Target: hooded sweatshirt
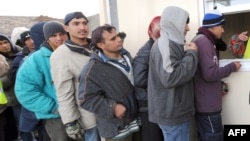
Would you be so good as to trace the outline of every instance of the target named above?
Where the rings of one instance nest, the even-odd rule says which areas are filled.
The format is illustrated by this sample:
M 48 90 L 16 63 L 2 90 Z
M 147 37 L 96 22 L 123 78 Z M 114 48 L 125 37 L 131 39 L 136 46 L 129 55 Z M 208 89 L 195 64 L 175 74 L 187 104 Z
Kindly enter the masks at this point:
M 30 30 L 28 28 L 24 27 L 15 27 L 12 32 L 11 35 L 11 40 L 13 44 L 17 44 L 16 43 L 19 39 L 21 34 L 24 32 Z
M 205 28 L 200 28 L 197 33 L 202 35 L 201 36 L 195 40 L 195 42 L 197 46 L 199 51 L 199 56 L 198 54 L 199 59 L 198 68 L 194 78 L 195 92 L 195 102 L 196 110 L 198 113 L 207 114 L 213 114 L 218 113 L 221 111 L 222 105 L 222 90 L 221 79 L 226 77 L 230 75 L 231 73 L 236 71 L 236 67 L 233 62 L 228 64 L 227 65 L 223 67 L 219 67 L 219 58 L 217 50 L 219 46 L 215 47 L 216 43 L 216 39 L 212 32 Z
M 188 12 L 180 8 L 174 6 L 170 6 L 165 8 L 162 14 L 160 23 L 161 27 L 161 35 L 158 40 L 155 41 L 151 50 L 149 62 L 148 90 L 148 102 L 149 120 L 155 123 L 169 125 L 175 125 L 180 124 L 187 121 L 191 118 L 194 113 L 194 99 L 193 84 L 192 79 L 195 73 L 197 66 L 198 61 L 197 52 L 193 50 L 184 50 L 185 33 L 184 35 L 187 20 L 189 16 Z
M 0 77 L 1 81 L 2 81 L 3 89 L 8 101 L 7 105 L 9 106 L 14 106 L 19 104 L 16 98 L 14 91 L 14 87 L 13 74 L 9 67 L 7 74 L 4 75 Z M 6 38 L 6 40 L 10 43 L 12 55 L 8 55 L 7 53 L 0 52 L 5 58 L 7 61 L 9 66 L 11 66 L 13 61 L 13 60 L 18 52 L 21 51 L 21 48 L 17 46 L 14 46 L 14 45 L 11 41 L 6 35 L 0 34 L 1 37 Z M 1 113 L 5 110 L 6 106 L 6 105 L 0 105 L 0 113 Z

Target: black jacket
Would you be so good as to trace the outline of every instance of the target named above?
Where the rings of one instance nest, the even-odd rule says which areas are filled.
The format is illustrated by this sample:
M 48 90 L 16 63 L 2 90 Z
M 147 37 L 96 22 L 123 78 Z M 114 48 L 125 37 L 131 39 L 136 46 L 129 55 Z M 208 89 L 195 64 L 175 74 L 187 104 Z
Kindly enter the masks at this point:
M 154 42 L 154 40 L 153 39 L 149 39 L 140 49 L 136 55 L 133 61 L 134 83 L 134 84 L 136 88 L 136 97 L 138 101 L 139 105 L 139 110 L 140 112 L 144 112 L 148 110 L 147 97 L 147 88 L 148 80 L 149 62 L 149 58 L 151 49 Z

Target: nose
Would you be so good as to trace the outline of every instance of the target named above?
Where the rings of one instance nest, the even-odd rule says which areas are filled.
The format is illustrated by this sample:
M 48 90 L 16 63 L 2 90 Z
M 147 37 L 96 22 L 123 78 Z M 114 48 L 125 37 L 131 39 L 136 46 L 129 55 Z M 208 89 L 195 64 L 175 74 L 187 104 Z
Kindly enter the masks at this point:
M 186 31 L 190 31 L 190 28 L 188 24 L 186 26 Z
M 118 37 L 116 38 L 118 42 L 122 43 L 122 38 L 120 36 L 116 36 Z

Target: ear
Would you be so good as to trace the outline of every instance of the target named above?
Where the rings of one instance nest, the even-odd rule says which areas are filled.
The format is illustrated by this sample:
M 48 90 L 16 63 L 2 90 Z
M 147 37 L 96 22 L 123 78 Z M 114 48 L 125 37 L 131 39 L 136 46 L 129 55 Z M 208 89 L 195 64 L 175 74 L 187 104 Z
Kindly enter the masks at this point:
M 69 26 L 65 25 L 63 26 L 65 31 L 68 32 L 68 27 Z
M 98 42 L 100 43 L 97 43 L 97 47 L 98 47 L 103 50 L 104 48 L 104 44 L 102 42 Z

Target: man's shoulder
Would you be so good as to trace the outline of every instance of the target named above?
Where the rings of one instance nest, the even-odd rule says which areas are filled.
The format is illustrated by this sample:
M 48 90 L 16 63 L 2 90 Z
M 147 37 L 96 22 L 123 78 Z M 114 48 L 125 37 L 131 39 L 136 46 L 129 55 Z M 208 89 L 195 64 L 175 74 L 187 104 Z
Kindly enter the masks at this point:
M 195 37 L 194 38 L 192 41 L 195 43 L 196 43 L 197 46 L 200 47 L 198 46 L 202 46 L 206 45 L 206 46 L 211 44 L 212 45 L 213 44 L 211 40 L 209 40 L 209 38 L 202 34 L 200 34 Z
M 194 37 L 192 40 L 192 42 L 194 42 L 198 40 L 202 39 L 206 36 L 202 34 L 199 34 L 195 36 Z
M 51 57 L 56 56 L 61 57 L 59 56 L 65 57 L 61 55 L 65 55 L 68 54 L 70 50 L 69 50 L 65 44 L 63 44 L 61 45 L 54 51 L 53 52 L 51 56 Z

